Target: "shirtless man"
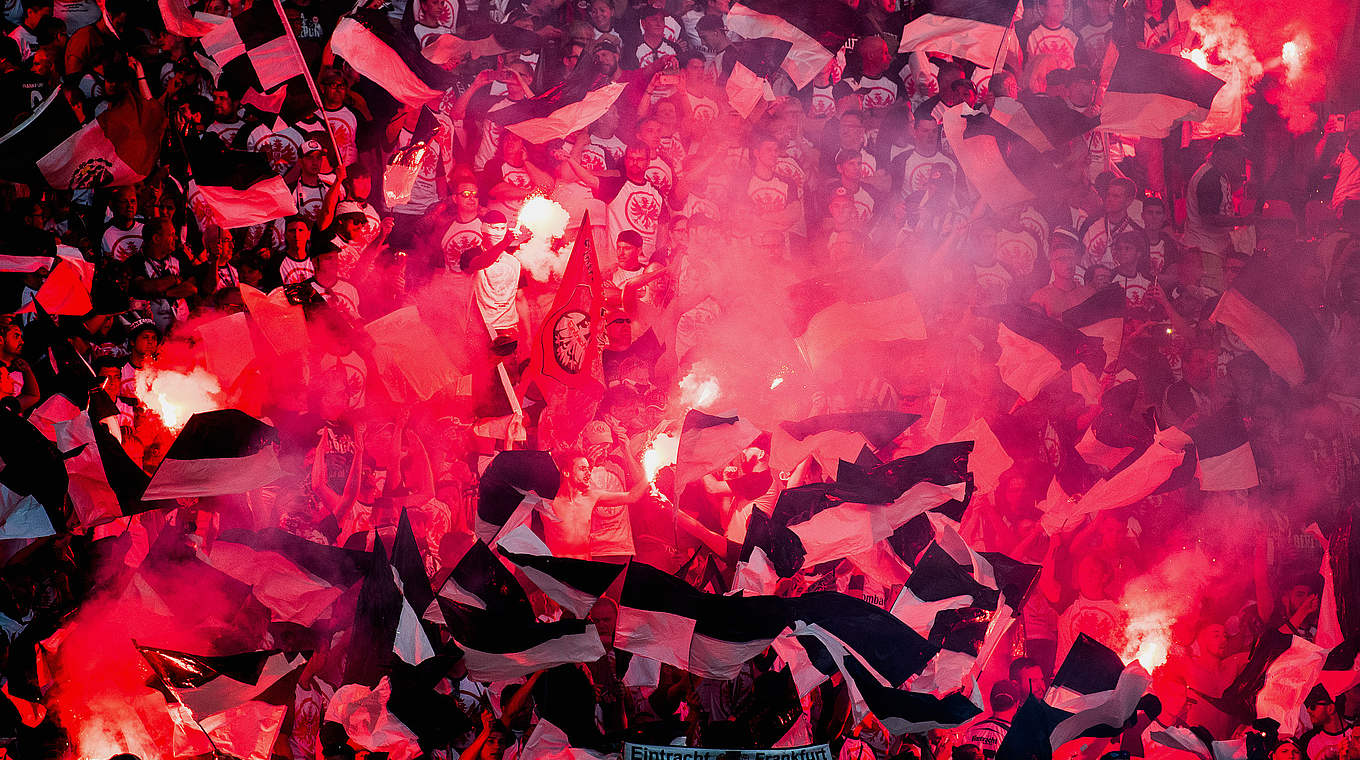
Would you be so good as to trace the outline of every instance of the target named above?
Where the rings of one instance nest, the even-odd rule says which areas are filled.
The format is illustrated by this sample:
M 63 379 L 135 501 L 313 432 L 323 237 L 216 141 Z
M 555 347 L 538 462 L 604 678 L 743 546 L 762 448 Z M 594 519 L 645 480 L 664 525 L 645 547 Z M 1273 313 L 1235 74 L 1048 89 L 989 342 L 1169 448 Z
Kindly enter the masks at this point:
M 1078 257 L 1077 244 L 1074 238 L 1062 232 L 1053 235 L 1050 244 L 1050 263 L 1053 273 L 1053 278 L 1051 282 L 1034 293 L 1030 301 L 1041 306 L 1050 317 L 1059 318 L 1063 312 L 1089 298 L 1096 291 L 1089 285 L 1078 281 L 1076 267 Z
M 641 472 L 630 446 L 626 446 L 625 460 L 629 465 L 635 485 L 627 492 L 603 491 L 591 485 L 592 466 L 588 457 L 582 452 L 570 453 L 561 491 L 556 498 L 541 504 L 545 540 L 555 556 L 590 559 L 592 552 L 592 524 L 596 511 L 604 508 L 616 518 L 621 514 L 626 522 L 627 510 L 610 509 L 634 504 L 647 493 L 650 485 Z M 626 529 L 631 543 L 631 527 L 627 525 L 610 527 Z

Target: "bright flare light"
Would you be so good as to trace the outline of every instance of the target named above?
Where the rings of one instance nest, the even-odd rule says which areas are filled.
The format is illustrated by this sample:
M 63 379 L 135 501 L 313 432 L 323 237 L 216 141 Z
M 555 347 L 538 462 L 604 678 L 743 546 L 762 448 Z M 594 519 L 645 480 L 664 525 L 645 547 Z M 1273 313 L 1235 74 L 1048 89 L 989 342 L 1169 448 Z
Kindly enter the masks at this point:
M 137 374 L 136 393 L 139 400 L 159 417 L 167 429 L 177 434 L 193 414 L 222 408 L 219 399 L 222 392 L 217 380 L 214 376 L 198 368 L 187 374 L 171 371 L 150 371 Z
M 550 238 L 562 236 L 570 219 L 570 215 L 561 205 L 541 195 L 532 195 L 526 199 L 519 212 L 516 222 L 518 228 L 532 231 L 536 237 Z
M 708 375 L 700 375 L 695 372 L 690 372 L 680 381 L 679 386 L 681 393 L 680 399 L 682 406 L 697 409 L 708 406 L 716 402 L 721 392 L 717 379 Z
M 772 390 L 782 385 L 785 379 L 781 376 L 777 376 L 771 381 L 770 388 Z
M 650 482 L 654 482 L 659 471 L 666 466 L 674 465 L 677 461 L 679 439 L 662 432 L 654 438 L 642 455 L 642 464 L 646 480 Z
M 1182 51 L 1181 56 L 1192 61 L 1197 66 L 1205 71 L 1209 71 L 1209 65 L 1207 55 L 1204 50 L 1196 48 L 1191 50 Z
M 561 275 L 565 269 L 567 257 L 554 251 L 552 245 L 554 240 L 563 236 L 570 221 L 570 214 L 559 204 L 541 195 L 535 194 L 526 199 L 520 210 L 516 220 L 516 228 L 532 232 L 532 237 L 520 246 L 514 253 L 534 280 L 545 283 L 554 275 Z
M 1125 632 L 1127 642 L 1121 657 L 1126 661 L 1137 660 L 1146 671 L 1151 673 L 1167 662 L 1170 645 L 1169 621 L 1158 610 L 1132 616 Z
M 1281 50 L 1281 60 L 1285 68 L 1288 79 L 1292 81 L 1302 75 L 1308 49 L 1307 38 L 1301 35 L 1283 43 Z

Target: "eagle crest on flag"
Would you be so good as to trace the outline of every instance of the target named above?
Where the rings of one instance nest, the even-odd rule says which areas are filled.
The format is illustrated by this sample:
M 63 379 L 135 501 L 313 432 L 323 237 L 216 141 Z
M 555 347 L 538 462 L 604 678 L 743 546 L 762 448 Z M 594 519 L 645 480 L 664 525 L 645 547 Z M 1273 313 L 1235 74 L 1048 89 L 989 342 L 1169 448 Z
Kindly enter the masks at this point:
M 553 353 L 555 361 L 564 370 L 572 374 L 579 373 L 583 365 L 587 346 L 592 337 L 590 330 L 590 320 L 588 315 L 578 310 L 572 310 L 561 314 L 553 326 Z
M 95 157 L 83 161 L 72 176 L 71 187 L 77 189 L 104 187 L 113 181 L 112 162 L 105 158 Z

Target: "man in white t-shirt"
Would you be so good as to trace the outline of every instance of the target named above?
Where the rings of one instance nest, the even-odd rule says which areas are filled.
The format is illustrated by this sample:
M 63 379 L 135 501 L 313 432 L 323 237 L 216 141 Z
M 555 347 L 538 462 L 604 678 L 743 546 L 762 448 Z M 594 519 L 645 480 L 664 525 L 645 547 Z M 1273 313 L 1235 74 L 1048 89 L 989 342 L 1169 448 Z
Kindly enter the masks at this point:
M 135 189 L 129 186 L 114 189 L 110 203 L 112 218 L 102 237 L 101 244 L 101 252 L 106 258 L 120 262 L 125 261 L 141 252 L 143 223 L 137 219 L 138 201 Z
M 665 199 L 648 178 L 647 174 L 650 167 L 649 152 L 644 145 L 636 144 L 628 147 L 624 155 L 624 177 L 602 181 L 598 191 L 600 200 L 606 203 L 607 232 L 610 239 L 617 240 L 621 232 L 631 229 L 637 232 L 643 241 L 642 262 L 648 262 L 657 245 L 657 231 Z
M 482 246 L 464 251 L 461 263 L 463 271 L 474 272 L 473 297 L 496 353 L 512 354 L 517 346 L 520 316 L 516 305 L 522 270 L 520 262 L 512 253 L 520 240 L 508 228 L 508 223 L 503 213 L 492 210 L 482 216 Z
M 347 165 L 354 163 L 358 157 L 356 137 L 358 121 L 353 111 L 344 104 L 349 91 L 342 75 L 337 70 L 328 70 L 319 77 L 318 91 L 321 96 L 326 124 L 334 138 L 341 163 Z
M 1028 60 L 1043 55 L 1049 56 L 1053 64 L 1052 69 L 1070 69 L 1075 67 L 1078 42 L 1078 34 L 1065 23 L 1066 5 L 1065 0 L 1042 0 L 1041 5 L 1042 16 L 1039 25 L 1028 33 L 1025 44 L 1025 50 Z
M 481 209 L 480 193 L 476 184 L 470 176 L 455 182 L 453 195 L 454 217 L 442 235 L 440 244 L 444 257 L 445 268 L 452 273 L 460 270 L 462 256 L 466 251 L 482 246 L 482 231 L 483 223 L 479 216 Z

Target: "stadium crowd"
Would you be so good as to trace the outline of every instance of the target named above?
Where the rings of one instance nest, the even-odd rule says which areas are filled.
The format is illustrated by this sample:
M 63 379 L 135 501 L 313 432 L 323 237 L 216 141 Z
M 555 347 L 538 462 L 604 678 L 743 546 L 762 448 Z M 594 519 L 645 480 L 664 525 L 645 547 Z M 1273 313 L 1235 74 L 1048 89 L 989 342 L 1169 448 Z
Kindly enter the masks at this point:
M 276 528 L 316 544 L 365 551 L 392 544 L 405 514 L 436 593 L 476 538 L 479 475 L 500 450 L 552 451 L 563 483 L 527 523 L 557 557 L 650 564 L 714 594 L 730 591 L 752 511 L 770 514 L 783 489 L 835 479 L 836 461 L 813 451 L 790 465 L 773 452 L 778 422 L 846 412 L 911 412 L 922 419 L 871 451 L 882 462 L 978 434 L 973 465 L 1005 461 L 978 484 L 956 528 L 972 547 L 1042 567 L 1016 621 L 969 688 L 984 712 L 962 727 L 893 735 L 834 675 L 802 695 L 772 649 L 725 682 L 662 664 L 648 681 L 616 653 L 507 682 L 479 683 L 453 668 L 437 687 L 458 700 L 457 739 L 421 749 L 427 757 L 524 758 L 541 702 L 572 678 L 589 678 L 605 753 L 625 734 L 642 743 L 737 747 L 773 735 L 781 748 L 826 743 L 842 758 L 993 759 L 1025 698 L 1042 695 L 1080 633 L 1127 655 L 1138 587 L 1164 586 L 1168 658 L 1151 671 L 1162 726 L 1203 727 L 1215 741 L 1266 736 L 1246 757 L 1327 760 L 1357 753 L 1349 728 L 1360 704 L 1308 682 L 1302 711 L 1273 733 L 1253 721 L 1265 673 L 1257 656 L 1274 633 L 1315 640 L 1328 607 L 1354 626 L 1348 549 L 1357 481 L 1360 378 L 1353 361 L 1360 312 L 1360 111 L 1296 135 L 1257 91 L 1231 93 L 1235 124 L 1179 124 L 1165 140 L 1090 130 L 1047 153 L 1042 193 L 1000 208 L 965 170 L 942 125 L 951 111 L 990 114 L 999 100 L 1041 98 L 1089 118 L 1100 115 L 1105 50 L 1117 44 L 1176 54 L 1197 44 L 1185 1 L 1025 0 L 1002 70 L 927 50 L 898 52 L 914 3 L 850 1 L 858 27 L 839 54 L 804 88 L 773 66 L 754 102 L 733 103 L 754 44 L 729 30 L 730 0 L 414 0 L 377 9 L 419 43 L 447 34 L 497 45 L 442 64 L 452 86 L 426 105 L 396 102 L 332 50 L 327 39 L 346 10 L 318 0 L 283 0 L 280 6 L 316 83 L 319 103 L 272 112 L 231 84 L 196 39 L 172 34 L 155 4 L 117 0 L 6 0 L 0 50 L 0 130 L 19 134 L 54 96 L 87 122 L 129 106 L 165 114 L 163 132 L 144 134 L 155 162 L 136 184 L 53 187 L 19 173 L 34 156 L 6 156 L 0 185 L 1 389 L 7 415 L 28 416 L 59 392 L 113 437 L 144 472 L 156 473 L 180 428 L 145 390 L 157 372 L 189 373 L 212 331 L 246 356 L 214 392 L 217 403 L 265 419 L 277 430 L 282 479 L 248 493 L 191 499 L 88 526 L 68 510 L 53 535 L 6 554 L 0 590 L 0 673 L 11 695 L 50 688 L 31 666 L 35 650 L 95 597 L 122 594 L 150 546 L 209 547 L 224 532 Z M 1245 433 L 1255 474 L 1226 488 L 1206 487 L 1209 467 L 1127 503 L 1062 520 L 1051 516 L 1165 436 L 1227 418 Z M 324 717 L 342 679 L 346 632 L 339 612 L 303 628 L 271 625 L 243 648 L 311 651 L 276 756 L 380 757 Z M 1104 360 L 1028 392 L 1013 387 L 998 324 L 1018 307 L 1052 322 L 1112 291 L 1119 329 L 1103 336 Z M 596 382 L 568 389 L 536 380 L 531 360 L 580 237 L 589 236 L 600 271 Z M 191 179 L 191 157 L 257 152 L 286 184 L 296 213 L 239 227 Z M 691 481 L 643 470 L 645 451 L 694 407 L 739 414 L 767 430 Z M 589 127 L 537 144 L 497 120 L 497 112 L 537 99 L 588 67 L 622 92 Z M 804 569 L 776 585 L 781 597 L 832 589 L 890 610 L 901 580 L 856 556 Z M 391 346 L 408 306 L 420 313 L 418 341 L 434 341 L 463 379 L 421 395 L 392 382 Z M 73 718 L 26 721 L 14 699 L 0 702 L 0 757 L 76 756 Z M 1229 294 L 1275 316 L 1301 367 L 1296 375 L 1273 363 L 1280 338 L 1238 334 L 1220 308 Z M 534 241 L 519 212 L 541 195 L 570 215 L 558 239 Z M 64 268 L 77 273 L 90 309 L 55 313 L 38 296 Z M 1168 751 L 1140 735 L 1146 723 L 1114 740 L 1087 740 L 1062 755 Z M 288 349 L 265 337 L 270 306 L 305 314 L 304 340 Z M 837 300 L 864 308 L 812 338 L 808 317 Z M 239 17 L 251 0 L 205 0 L 190 10 Z M 540 620 L 571 616 L 525 581 Z M 907 290 L 920 314 L 872 308 Z M 770 690 L 793 693 L 794 709 L 772 716 Z M 604 632 L 611 624 L 608 598 L 590 614 Z M 716 402 L 691 387 L 709 377 Z

